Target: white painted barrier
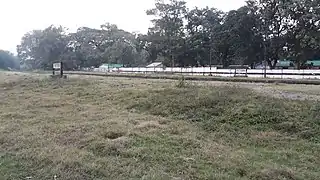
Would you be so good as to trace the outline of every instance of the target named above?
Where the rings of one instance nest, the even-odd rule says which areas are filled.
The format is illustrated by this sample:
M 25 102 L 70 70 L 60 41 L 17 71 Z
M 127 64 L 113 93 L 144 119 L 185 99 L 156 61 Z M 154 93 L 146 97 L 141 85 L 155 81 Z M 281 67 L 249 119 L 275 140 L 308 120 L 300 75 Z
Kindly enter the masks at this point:
M 207 75 L 211 74 L 212 76 L 229 77 L 234 77 L 238 75 L 240 76 L 246 74 L 247 77 L 254 78 L 264 78 L 264 69 L 248 69 L 246 72 L 241 70 L 231 69 L 218 69 L 215 67 L 209 68 L 211 67 L 204 67 L 182 68 L 178 67 L 170 68 L 172 67 L 162 68 L 156 68 L 134 67 L 123 68 L 114 69 L 109 72 L 126 73 L 168 73 L 173 74 L 196 75 Z M 267 78 L 288 79 L 320 79 L 320 70 L 295 70 L 278 69 L 274 70 L 267 70 L 266 73 Z M 101 69 L 97 68 L 93 71 L 108 72 L 106 69 Z

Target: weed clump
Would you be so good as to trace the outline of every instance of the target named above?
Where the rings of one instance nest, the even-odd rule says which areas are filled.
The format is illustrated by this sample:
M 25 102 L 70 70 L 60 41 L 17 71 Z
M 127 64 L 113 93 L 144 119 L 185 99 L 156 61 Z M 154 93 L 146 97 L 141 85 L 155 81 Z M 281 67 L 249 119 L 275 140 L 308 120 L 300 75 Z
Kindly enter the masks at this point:
M 184 77 L 185 76 L 181 76 L 178 80 L 177 84 L 176 85 L 177 88 L 184 88 L 188 87 L 188 85 Z

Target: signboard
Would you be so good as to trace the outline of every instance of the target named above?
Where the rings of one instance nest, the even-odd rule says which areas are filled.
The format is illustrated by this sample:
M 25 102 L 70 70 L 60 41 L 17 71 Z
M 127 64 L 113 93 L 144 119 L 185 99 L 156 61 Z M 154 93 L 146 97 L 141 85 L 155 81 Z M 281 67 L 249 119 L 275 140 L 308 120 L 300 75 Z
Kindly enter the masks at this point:
M 53 65 L 53 69 L 56 69 L 57 70 L 61 68 L 61 63 L 54 63 Z
M 61 62 L 59 63 L 53 63 L 52 68 L 52 77 L 59 76 L 60 78 L 65 77 L 63 74 L 63 63 Z

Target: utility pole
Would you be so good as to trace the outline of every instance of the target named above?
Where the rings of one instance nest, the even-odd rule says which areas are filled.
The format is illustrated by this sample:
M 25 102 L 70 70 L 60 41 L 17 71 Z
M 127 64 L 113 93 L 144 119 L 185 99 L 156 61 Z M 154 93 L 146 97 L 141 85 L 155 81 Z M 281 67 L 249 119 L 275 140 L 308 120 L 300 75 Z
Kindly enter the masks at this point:
M 171 59 L 171 66 L 173 70 L 174 64 L 174 59 L 172 50 L 173 44 L 172 46 L 172 41 L 170 36 L 168 36 L 169 42 L 169 52 Z
M 212 67 L 212 58 L 211 45 L 209 51 L 210 51 L 209 54 L 210 55 L 209 59 L 210 67 L 210 71 L 209 76 L 212 76 L 212 71 L 211 73 Z

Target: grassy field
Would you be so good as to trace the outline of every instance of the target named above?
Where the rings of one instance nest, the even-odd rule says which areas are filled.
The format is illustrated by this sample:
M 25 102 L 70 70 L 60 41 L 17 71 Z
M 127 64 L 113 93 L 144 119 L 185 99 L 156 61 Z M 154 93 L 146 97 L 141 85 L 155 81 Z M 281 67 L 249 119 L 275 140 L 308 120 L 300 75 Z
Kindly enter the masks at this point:
M 179 81 L 118 78 L 104 78 L 72 76 L 65 80 L 52 80 L 43 75 L 0 73 L 0 179 L 116 179 L 176 179 L 263 179 L 287 180 L 320 179 L 320 105 L 316 98 L 293 98 L 285 96 L 278 96 L 277 93 L 295 93 L 298 88 L 289 88 L 290 85 L 262 85 L 222 83 L 199 83 Z M 318 95 L 312 91 L 311 97 Z M 319 87 L 309 86 L 315 90 Z M 299 92 L 308 95 L 307 91 Z

